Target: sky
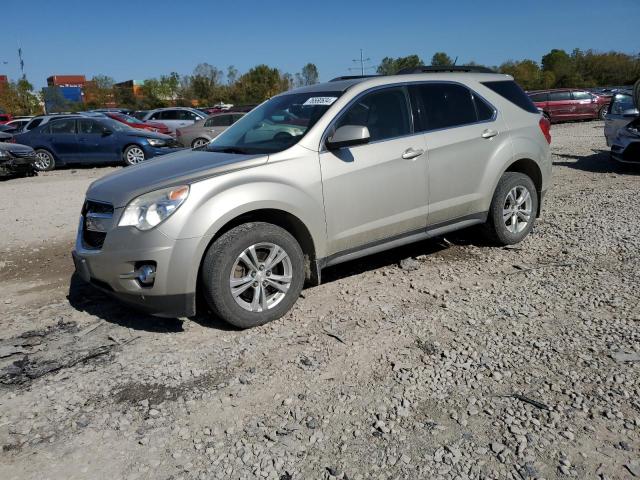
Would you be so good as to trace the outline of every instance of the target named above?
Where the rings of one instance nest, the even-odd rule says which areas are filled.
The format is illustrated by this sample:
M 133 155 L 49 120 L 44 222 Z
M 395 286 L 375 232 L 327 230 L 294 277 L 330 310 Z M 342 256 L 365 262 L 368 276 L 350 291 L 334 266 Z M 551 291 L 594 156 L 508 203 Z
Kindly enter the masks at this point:
M 353 74 L 362 48 L 368 65 L 374 67 L 386 56 L 394 57 L 417 54 L 428 64 L 435 51 L 445 51 L 460 64 L 470 61 L 492 66 L 507 60 L 529 58 L 537 61 L 552 48 L 607 51 L 616 50 L 636 54 L 640 52 L 640 0 L 511 0 L 390 1 L 324 0 L 320 2 L 279 0 L 207 0 L 109 0 L 105 1 L 47 0 L 2 1 L 2 39 L 0 43 L 0 72 L 15 80 L 20 74 L 16 49 L 22 48 L 27 78 L 38 88 L 45 85 L 47 77 L 54 74 L 108 75 L 117 81 L 142 80 L 175 71 L 182 75 L 191 73 L 197 64 L 206 62 L 226 71 L 227 66 L 234 65 L 241 73 L 258 64 L 264 63 L 295 75 L 308 61 L 317 64 L 321 82 L 340 75 Z

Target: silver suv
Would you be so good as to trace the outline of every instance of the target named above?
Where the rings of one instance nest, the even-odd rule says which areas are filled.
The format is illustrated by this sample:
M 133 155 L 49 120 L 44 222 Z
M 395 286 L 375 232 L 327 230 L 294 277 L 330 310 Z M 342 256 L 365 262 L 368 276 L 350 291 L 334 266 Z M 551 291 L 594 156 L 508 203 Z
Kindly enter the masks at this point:
M 90 185 L 82 211 L 74 255 L 77 272 L 83 279 L 125 301 L 161 316 L 189 316 L 195 314 L 196 294 L 201 294 L 214 314 L 241 329 L 275 320 L 291 309 L 305 284 L 320 284 L 322 268 L 480 223 L 497 244 L 519 243 L 531 231 L 550 181 L 551 172 L 549 124 L 510 76 L 480 71 L 439 71 L 424 67 L 392 76 L 345 78 L 293 90 L 271 98 L 238 121 L 205 147 L 167 155 L 106 176 Z

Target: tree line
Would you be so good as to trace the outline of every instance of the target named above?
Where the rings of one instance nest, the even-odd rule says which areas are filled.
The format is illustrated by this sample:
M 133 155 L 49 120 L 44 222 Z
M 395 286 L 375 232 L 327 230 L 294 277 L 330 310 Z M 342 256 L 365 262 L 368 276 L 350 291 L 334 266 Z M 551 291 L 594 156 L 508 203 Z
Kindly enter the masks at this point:
M 78 110 L 104 107 L 113 104 L 123 108 L 138 109 L 149 109 L 172 105 L 191 106 L 211 106 L 219 103 L 256 104 L 278 93 L 297 87 L 317 83 L 319 79 L 318 68 L 312 63 L 306 64 L 299 73 L 290 74 L 264 64 L 256 66 L 241 75 L 233 65 L 223 70 L 207 63 L 200 63 L 189 75 L 180 75 L 175 72 L 144 80 L 139 88 L 142 95 L 134 95 L 133 89 L 117 87 L 112 77 L 97 75 L 88 82 L 84 89 L 85 104 L 75 104 L 66 101 L 57 89 L 43 89 L 39 98 L 34 94 L 33 87 L 25 77 L 15 82 L 11 82 L 0 89 L 0 109 L 19 115 L 39 113 L 41 101 L 58 106 L 55 110 Z M 539 62 L 531 59 L 509 60 L 497 66 L 489 66 L 496 71 L 511 75 L 526 90 L 563 87 L 585 87 L 630 85 L 640 77 L 640 54 L 628 54 L 620 52 L 603 52 L 575 49 L 570 53 L 560 49 L 553 49 L 542 57 Z M 388 75 L 393 74 L 404 68 L 427 64 L 418 54 L 401 57 L 383 57 L 377 68 L 377 74 Z M 445 52 L 437 52 L 432 56 L 430 64 L 436 66 L 453 66 L 457 61 Z M 463 64 L 469 66 L 478 64 L 472 61 Z

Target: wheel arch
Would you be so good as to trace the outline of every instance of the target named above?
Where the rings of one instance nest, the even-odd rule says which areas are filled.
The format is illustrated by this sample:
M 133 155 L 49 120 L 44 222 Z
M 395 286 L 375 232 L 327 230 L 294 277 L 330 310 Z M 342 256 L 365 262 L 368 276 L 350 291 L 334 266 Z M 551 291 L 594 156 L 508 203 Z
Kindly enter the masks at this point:
M 200 260 L 198 271 L 198 280 L 200 277 L 202 267 L 206 253 L 212 244 L 225 233 L 234 228 L 242 224 L 252 222 L 263 222 L 272 224 L 282 228 L 293 236 L 299 244 L 303 252 L 305 260 L 305 282 L 310 285 L 318 285 L 320 282 L 320 270 L 316 261 L 316 246 L 311 232 L 305 223 L 297 216 L 285 210 L 277 208 L 259 208 L 240 213 L 236 216 L 229 220 L 219 228 L 208 243 Z
M 542 194 L 543 182 L 542 170 L 541 169 L 537 162 L 529 158 L 521 158 L 514 161 L 507 167 L 503 173 L 510 172 L 518 172 L 528 176 L 534 183 L 538 196 L 538 206 L 536 216 L 539 217 L 541 212 L 541 203 L 540 199 Z

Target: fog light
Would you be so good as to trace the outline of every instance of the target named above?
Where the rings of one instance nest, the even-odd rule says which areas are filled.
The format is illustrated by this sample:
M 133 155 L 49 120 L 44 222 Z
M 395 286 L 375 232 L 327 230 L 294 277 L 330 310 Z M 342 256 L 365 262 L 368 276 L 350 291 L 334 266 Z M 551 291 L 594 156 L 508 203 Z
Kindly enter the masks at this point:
M 137 277 L 138 281 L 142 284 L 146 285 L 150 285 L 154 283 L 156 271 L 154 266 L 150 265 L 144 265 L 137 269 Z
M 136 280 L 143 286 L 152 286 L 154 282 L 156 273 L 156 265 L 147 263 L 139 263 L 141 264 L 136 264 L 137 268 L 132 272 L 120 275 L 120 279 Z

